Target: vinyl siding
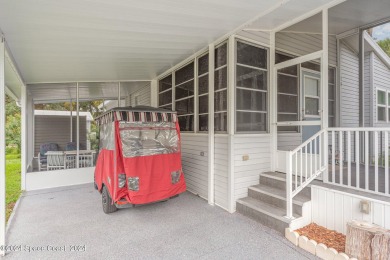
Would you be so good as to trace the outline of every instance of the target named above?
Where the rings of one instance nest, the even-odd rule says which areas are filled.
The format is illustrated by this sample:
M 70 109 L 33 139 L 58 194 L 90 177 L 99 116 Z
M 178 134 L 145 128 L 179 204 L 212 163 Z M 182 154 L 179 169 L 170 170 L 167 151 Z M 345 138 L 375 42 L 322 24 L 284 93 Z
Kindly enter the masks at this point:
M 372 108 L 373 102 L 372 90 L 371 81 L 372 66 L 370 57 L 374 54 L 370 52 L 365 54 L 364 67 L 364 99 L 365 105 L 364 109 L 365 113 L 364 118 L 365 125 L 366 127 L 373 126 L 372 116 L 373 114 Z
M 151 88 L 150 84 L 144 86 L 139 88 L 132 93 L 130 95 L 130 105 L 134 106 L 135 104 L 135 99 L 137 95 L 138 97 L 138 105 L 150 106 L 151 104 Z
M 388 127 L 390 126 L 390 122 L 386 123 L 387 122 L 378 122 L 377 119 L 377 106 L 376 108 L 377 100 L 377 90 L 380 89 L 390 91 L 390 69 L 380 60 L 376 54 L 374 54 L 373 59 L 372 70 L 373 68 L 373 103 L 374 107 L 373 108 L 373 112 L 374 126 L 377 127 Z
M 236 34 L 239 36 L 241 36 L 255 41 L 268 46 L 270 43 L 270 34 L 267 32 L 261 32 L 245 31 L 241 31 Z
M 300 55 L 304 55 L 318 51 L 322 49 L 322 36 L 320 35 L 297 33 L 280 32 L 276 34 L 276 48 L 277 50 L 289 52 L 293 54 Z M 329 65 L 337 66 L 337 42 L 335 36 L 329 35 Z
M 37 156 L 41 144 L 50 143 L 57 143 L 60 150 L 65 150 L 66 145 L 70 140 L 70 117 L 66 116 L 56 116 L 40 115 L 36 115 L 34 120 L 35 122 L 35 136 L 34 155 Z M 86 147 L 87 143 L 86 116 L 80 116 L 80 136 L 79 134 L 80 141 L 80 145 Z M 77 133 L 76 128 L 76 121 L 77 117 L 73 116 L 73 140 L 76 141 L 76 137 Z
M 214 190 L 215 199 L 215 203 L 225 209 L 228 209 L 228 198 L 229 194 L 228 181 L 228 166 L 229 162 L 228 157 L 228 135 L 215 135 L 214 164 L 215 186 L 214 185 L 215 191 Z
M 276 149 L 283 151 L 289 151 L 294 149 L 299 146 L 302 142 L 302 134 L 300 133 L 281 133 L 283 134 L 278 134 L 277 141 L 278 139 L 278 148 Z
M 235 186 L 234 184 L 235 192 L 235 200 L 248 196 L 248 187 L 259 184 L 259 175 L 261 172 L 270 171 L 270 166 L 271 154 L 270 145 L 271 139 L 270 135 L 260 135 L 246 136 L 234 135 L 234 170 Z M 243 159 L 244 154 L 249 156 L 249 160 L 245 161 Z
M 347 46 L 342 43 L 340 45 L 340 109 L 340 126 L 345 127 L 358 127 L 359 125 L 359 63 L 357 55 L 350 50 Z
M 208 135 L 201 135 L 181 134 L 182 142 L 182 164 L 184 175 L 186 180 L 187 188 L 189 191 L 198 195 L 203 198 L 207 199 L 208 193 Z

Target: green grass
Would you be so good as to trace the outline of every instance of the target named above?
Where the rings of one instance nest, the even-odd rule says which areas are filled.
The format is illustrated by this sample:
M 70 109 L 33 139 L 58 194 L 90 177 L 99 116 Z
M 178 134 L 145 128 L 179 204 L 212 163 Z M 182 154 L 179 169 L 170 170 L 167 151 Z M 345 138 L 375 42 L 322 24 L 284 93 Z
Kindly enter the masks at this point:
M 6 216 L 7 221 L 11 214 L 13 209 L 16 202 L 20 196 L 21 192 L 21 165 L 20 154 L 7 154 L 6 157 L 6 209 L 7 207 Z

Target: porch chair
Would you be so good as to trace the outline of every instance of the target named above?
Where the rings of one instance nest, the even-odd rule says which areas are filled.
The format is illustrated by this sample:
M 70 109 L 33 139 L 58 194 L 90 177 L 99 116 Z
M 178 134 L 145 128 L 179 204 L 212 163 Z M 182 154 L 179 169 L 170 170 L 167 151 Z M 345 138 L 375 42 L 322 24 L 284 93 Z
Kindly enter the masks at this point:
M 75 142 L 69 142 L 66 144 L 65 151 L 73 151 L 77 150 L 77 143 Z M 79 144 L 79 148 L 80 150 L 84 150 L 84 146 L 81 144 Z
M 66 169 L 67 164 L 66 161 L 66 156 L 64 152 L 60 151 L 49 151 L 51 152 L 47 153 L 47 168 L 49 171 L 51 170 Z
M 58 151 L 59 149 L 58 144 L 54 143 L 45 143 L 47 144 L 42 144 L 40 145 L 40 149 L 38 155 L 38 167 L 39 171 L 47 169 L 47 158 L 46 153 L 49 151 Z

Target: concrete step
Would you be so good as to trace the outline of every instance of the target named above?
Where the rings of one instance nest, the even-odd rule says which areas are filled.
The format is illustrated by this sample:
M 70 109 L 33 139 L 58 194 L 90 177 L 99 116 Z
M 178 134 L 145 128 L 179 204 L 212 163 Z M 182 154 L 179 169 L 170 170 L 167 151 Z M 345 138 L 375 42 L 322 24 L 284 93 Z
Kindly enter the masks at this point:
M 261 184 L 265 186 L 272 187 L 286 191 L 286 175 L 285 173 L 277 172 L 265 172 L 260 174 L 259 179 L 260 184 Z M 309 198 L 311 198 L 311 189 L 309 184 L 308 186 L 303 189 L 297 196 L 299 195 L 303 195 Z M 293 175 L 293 182 L 295 185 L 295 178 Z M 299 179 L 298 177 L 298 181 L 299 183 Z
M 284 234 L 285 228 L 289 227 L 291 220 L 286 218 L 286 210 L 277 206 L 268 203 L 251 197 L 248 197 L 237 200 L 236 208 L 237 212 L 238 212 L 250 218 L 278 231 Z M 294 213 L 294 217 L 297 218 L 302 217 L 299 215 Z
M 268 186 L 261 184 L 253 186 L 248 188 L 248 196 L 258 200 L 263 201 L 269 204 L 274 205 L 283 209 L 286 210 L 286 194 L 285 190 L 279 189 L 274 187 Z M 302 194 L 297 194 L 293 199 L 293 212 L 297 214 L 302 215 L 302 207 L 304 203 L 310 201 L 310 198 Z

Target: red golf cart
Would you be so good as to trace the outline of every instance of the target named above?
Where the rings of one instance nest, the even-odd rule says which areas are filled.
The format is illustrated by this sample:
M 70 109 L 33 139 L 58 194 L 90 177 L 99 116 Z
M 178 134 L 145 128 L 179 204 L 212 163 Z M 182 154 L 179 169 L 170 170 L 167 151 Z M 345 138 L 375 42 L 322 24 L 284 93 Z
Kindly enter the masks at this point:
M 95 187 L 102 195 L 102 205 L 104 213 L 111 213 L 120 208 L 166 200 L 184 192 L 186 188 L 181 162 L 180 132 L 176 112 L 152 107 L 138 106 L 140 107 L 118 107 L 108 111 L 96 119 L 100 129 L 100 137 L 99 154 L 94 175 Z

